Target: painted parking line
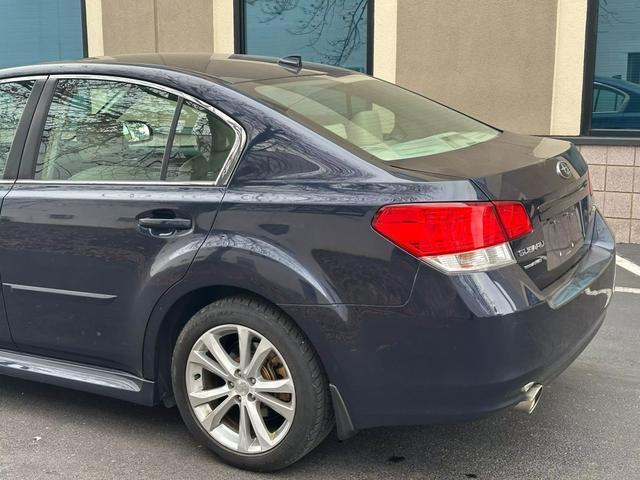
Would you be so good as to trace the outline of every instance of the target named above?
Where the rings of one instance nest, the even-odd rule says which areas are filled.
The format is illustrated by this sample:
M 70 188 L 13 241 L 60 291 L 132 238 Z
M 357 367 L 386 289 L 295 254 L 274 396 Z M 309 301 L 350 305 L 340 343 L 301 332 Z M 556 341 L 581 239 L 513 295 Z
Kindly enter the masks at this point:
M 625 293 L 640 294 L 640 288 L 634 288 L 628 287 L 616 286 L 615 288 L 615 292 L 618 293 Z
M 618 255 L 616 258 L 616 265 L 638 276 L 640 276 L 640 266 Z
M 622 268 L 632 273 L 637 276 L 640 276 L 640 266 L 618 255 L 616 258 L 616 262 L 617 266 Z M 623 293 L 640 294 L 640 288 L 625 287 L 621 286 L 615 286 L 615 293 Z

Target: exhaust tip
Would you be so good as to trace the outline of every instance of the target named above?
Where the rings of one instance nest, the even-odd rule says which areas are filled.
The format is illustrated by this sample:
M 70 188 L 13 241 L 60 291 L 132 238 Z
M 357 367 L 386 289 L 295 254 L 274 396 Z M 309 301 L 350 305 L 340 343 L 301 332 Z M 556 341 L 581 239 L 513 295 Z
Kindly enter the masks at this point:
M 532 414 L 536 408 L 539 402 L 543 389 L 543 385 L 536 383 L 532 382 L 524 386 L 522 390 L 525 394 L 525 399 L 518 403 L 514 408 L 515 410 L 529 414 Z

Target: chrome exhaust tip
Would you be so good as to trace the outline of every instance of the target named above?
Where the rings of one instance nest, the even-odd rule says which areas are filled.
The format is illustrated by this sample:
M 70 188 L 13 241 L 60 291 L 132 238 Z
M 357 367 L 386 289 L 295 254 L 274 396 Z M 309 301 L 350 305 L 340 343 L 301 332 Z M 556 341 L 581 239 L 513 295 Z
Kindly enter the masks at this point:
M 522 390 L 525 394 L 525 399 L 518 403 L 514 408 L 517 411 L 523 412 L 531 415 L 537 406 L 541 396 L 543 388 L 543 385 L 537 383 L 531 382 L 523 387 Z

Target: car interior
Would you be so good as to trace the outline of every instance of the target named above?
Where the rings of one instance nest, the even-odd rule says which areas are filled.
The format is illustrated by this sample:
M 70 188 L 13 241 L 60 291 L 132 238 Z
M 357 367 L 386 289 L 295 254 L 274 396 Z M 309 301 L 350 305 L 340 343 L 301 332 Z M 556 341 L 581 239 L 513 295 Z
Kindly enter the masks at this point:
M 162 165 L 178 98 L 163 91 L 131 84 L 111 82 L 99 81 L 71 80 L 59 85 L 47 119 L 35 175 L 37 179 L 80 181 L 157 181 L 162 180 L 178 182 L 201 181 L 215 181 L 234 143 L 235 134 L 229 126 L 210 112 L 188 101 L 183 103 L 178 120 L 167 165 Z M 139 133 L 132 134 L 132 125 L 136 126 Z

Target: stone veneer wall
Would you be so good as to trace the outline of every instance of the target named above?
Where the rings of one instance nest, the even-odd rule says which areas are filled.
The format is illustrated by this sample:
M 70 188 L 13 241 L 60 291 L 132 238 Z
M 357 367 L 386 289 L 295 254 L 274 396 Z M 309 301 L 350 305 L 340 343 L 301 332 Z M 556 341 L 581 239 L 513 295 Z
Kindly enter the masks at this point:
M 607 220 L 615 235 L 617 242 L 626 243 L 640 243 L 640 147 L 630 146 L 604 146 L 582 145 L 578 147 L 590 168 L 595 200 L 596 204 Z

